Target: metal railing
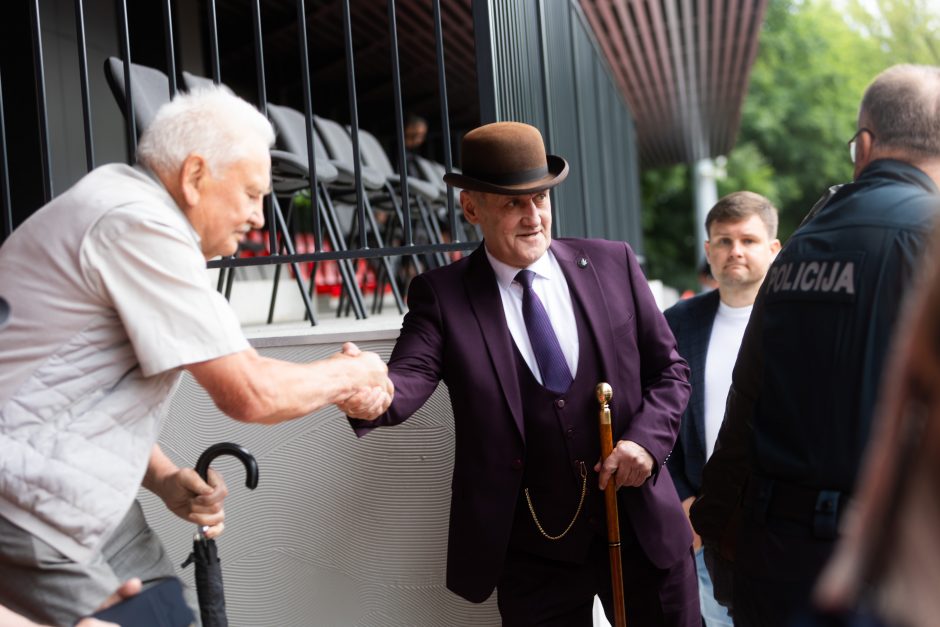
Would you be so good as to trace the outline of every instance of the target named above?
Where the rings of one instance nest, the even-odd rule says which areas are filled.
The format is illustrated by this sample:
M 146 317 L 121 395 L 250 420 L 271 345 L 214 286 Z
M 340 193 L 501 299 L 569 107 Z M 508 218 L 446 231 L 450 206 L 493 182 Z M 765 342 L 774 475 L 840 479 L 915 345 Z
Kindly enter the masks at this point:
M 448 187 L 434 203 L 415 194 L 407 169 L 396 0 L 387 0 L 388 30 L 394 106 L 394 153 L 398 166 L 398 181 L 388 181 L 380 190 L 366 189 L 363 180 L 363 159 L 350 0 L 336 0 L 341 9 L 349 112 L 348 130 L 354 154 L 352 180 L 339 185 L 317 179 L 316 129 L 307 27 L 308 17 L 304 0 L 296 0 L 297 48 L 299 52 L 307 151 L 305 196 L 309 198 L 309 210 L 303 202 L 295 202 L 298 184 L 289 192 L 275 192 L 266 199 L 267 231 L 265 254 L 258 256 L 239 255 L 210 261 L 208 267 L 220 269 L 219 289 L 230 296 L 236 267 L 274 266 L 269 323 L 272 319 L 282 266 L 288 265 L 302 295 L 306 314 L 313 325 L 317 320 L 311 300 L 315 271 L 302 272 L 301 265 L 334 262 L 339 266 L 343 296 L 337 314 L 352 313 L 357 319 L 368 316 L 357 276 L 358 264 L 372 264 L 384 295 L 373 302 L 373 311 L 379 311 L 388 284 L 400 311 L 405 310 L 402 296 L 408 276 L 398 276 L 402 258 L 409 258 L 418 271 L 448 262 L 455 251 L 465 251 L 477 246 L 476 236 L 462 226 L 453 188 Z M 32 50 L 43 201 L 48 203 L 55 195 L 53 167 L 47 92 L 48 78 L 39 0 L 30 5 Z M 128 0 L 116 1 L 118 46 L 115 55 L 123 62 L 124 128 L 128 164 L 135 160 L 139 123 L 135 105 L 133 43 L 135 35 L 128 20 Z M 93 123 L 95 111 L 88 65 L 87 19 L 84 0 L 74 0 L 74 21 L 83 130 L 85 172 L 97 166 Z M 448 172 L 453 168 L 440 0 L 432 0 L 435 50 L 441 118 L 443 164 Z M 3 81 L 0 75 L 0 183 L 2 187 L 2 235 L 5 240 L 14 227 L 8 145 L 4 116 Z M 206 51 L 204 63 L 213 82 L 221 83 L 220 38 L 216 0 L 206 0 L 202 47 Z M 162 9 L 168 100 L 180 90 L 173 0 L 160 0 Z M 246 0 L 251 3 L 252 42 L 255 58 L 258 108 L 267 115 L 268 106 L 263 37 L 261 0 Z M 303 218 L 313 239 L 312 250 L 298 251 L 293 223 L 307 209 L 311 213 Z M 352 211 L 351 224 L 343 225 L 337 214 L 337 206 Z M 376 219 L 377 205 L 385 206 L 386 218 L 381 228 Z

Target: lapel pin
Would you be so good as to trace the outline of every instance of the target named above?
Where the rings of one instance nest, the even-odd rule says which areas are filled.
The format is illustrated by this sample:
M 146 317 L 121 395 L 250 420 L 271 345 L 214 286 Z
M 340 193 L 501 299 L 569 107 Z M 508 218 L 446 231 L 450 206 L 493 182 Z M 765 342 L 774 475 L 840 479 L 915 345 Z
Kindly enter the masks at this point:
M 578 267 L 582 269 L 586 268 L 588 264 L 588 260 L 584 257 L 583 256 L 578 258 L 576 262 Z

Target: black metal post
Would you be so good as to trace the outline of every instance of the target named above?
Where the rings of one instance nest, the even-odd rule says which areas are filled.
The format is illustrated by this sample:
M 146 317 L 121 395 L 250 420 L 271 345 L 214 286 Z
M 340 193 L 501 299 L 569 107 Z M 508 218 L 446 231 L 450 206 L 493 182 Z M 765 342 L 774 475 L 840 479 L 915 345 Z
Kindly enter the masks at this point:
M 323 241 L 321 211 L 326 218 L 327 231 L 334 248 L 345 249 L 345 244 L 341 236 L 337 237 L 338 227 L 334 228 L 331 222 L 332 206 L 328 208 L 329 198 L 324 189 L 322 200 L 317 188 L 322 187 L 317 178 L 315 146 L 316 142 L 313 124 L 313 110 L 311 82 L 309 65 L 306 17 L 303 0 L 297 0 L 297 16 L 299 44 L 301 61 L 308 163 L 312 215 L 313 221 L 315 251 L 323 251 Z M 352 260 L 337 260 L 338 266 L 345 285 L 352 308 L 357 319 L 365 318 L 366 314 L 361 293 L 357 284 Z M 314 290 L 315 270 L 311 275 L 310 289 Z
M 445 164 L 446 172 L 452 172 L 453 168 L 448 104 L 446 80 L 446 76 L 441 15 L 440 0 L 433 0 L 436 52 L 441 110 L 442 132 Z M 451 235 L 452 240 L 456 242 L 461 241 L 457 228 L 456 213 L 453 188 L 447 185 L 447 205 Z M 476 25 L 477 11 L 474 7 L 474 22 Z M 485 3 L 475 2 L 474 5 Z
M 350 6 L 349 0 L 343 0 L 342 11 L 344 34 L 345 52 L 347 64 L 347 83 L 350 112 L 351 137 L 353 146 L 354 172 L 356 190 L 358 223 L 360 240 L 360 246 L 364 249 L 369 248 L 366 232 L 366 222 L 361 157 L 359 142 L 359 128 L 355 78 L 354 55 L 352 37 Z
M 218 35 L 217 18 L 216 5 L 215 0 L 208 0 L 208 23 L 209 31 L 210 59 L 212 71 L 212 78 L 216 85 L 220 83 L 221 76 Z
M 255 34 L 253 39 L 256 69 L 258 96 L 258 108 L 267 116 L 265 77 L 262 30 L 260 7 L 260 0 L 253 0 L 252 20 Z M 269 249 L 271 255 L 278 255 L 278 247 L 277 238 L 278 222 L 275 216 L 274 210 L 273 195 L 265 197 L 269 239 Z
M 282 233 L 283 243 L 290 256 L 296 255 L 290 236 L 290 232 L 281 212 L 276 198 L 273 193 L 266 196 L 265 201 L 267 207 L 270 253 L 272 257 L 280 256 L 280 251 L 277 235 L 279 228 Z M 265 77 L 260 0 L 254 0 L 253 5 L 254 47 L 257 75 L 258 97 L 258 109 L 267 117 L 266 81 Z M 316 319 L 312 304 L 308 296 L 299 267 L 296 262 L 291 261 L 299 289 L 312 324 L 316 325 Z M 276 297 L 276 291 L 272 296 L 272 302 Z
M 208 0 L 207 5 L 207 10 L 208 14 L 207 19 L 209 31 L 209 40 L 211 71 L 211 78 L 216 85 L 221 84 L 221 76 L 218 33 L 216 6 L 215 0 Z M 232 268 L 220 267 L 219 272 L 217 291 L 223 292 L 223 285 L 225 289 L 225 298 L 230 298 L 234 269 Z
M 93 142 L 93 134 L 89 88 L 89 81 L 87 61 L 87 47 L 85 33 L 84 13 L 82 0 L 75 0 L 75 16 L 81 91 L 82 97 L 82 105 L 85 141 L 86 170 L 91 171 L 95 166 Z
M 39 0 L 35 0 L 33 4 L 32 21 L 32 32 L 35 88 L 40 138 L 41 158 L 43 173 L 43 181 L 44 201 L 48 202 L 54 195 L 52 179 L 52 167 L 48 121 L 48 115 L 46 95 L 42 40 L 40 18 Z
M 317 185 L 315 143 L 314 132 L 312 124 L 313 112 L 307 36 L 306 15 L 304 5 L 304 0 L 297 0 L 297 16 L 298 38 L 301 65 L 303 90 L 308 163 L 312 214 L 315 246 L 316 250 L 322 250 L 322 228 L 318 196 L 316 192 Z
M 128 153 L 127 158 L 128 165 L 135 163 L 137 145 L 135 112 L 133 104 L 133 97 L 131 73 L 131 54 L 129 40 L 129 29 L 127 13 L 127 0 L 121 0 L 117 3 L 118 11 L 121 54 L 124 66 L 125 106 L 125 127 Z
M 406 150 L 404 135 L 404 119 L 402 107 L 401 82 L 398 48 L 398 42 L 395 0 L 388 0 L 387 4 L 389 25 L 390 45 L 397 137 L 400 185 L 402 201 L 402 208 L 404 245 L 409 246 L 413 244 L 411 212 L 411 206 L 408 183 L 408 174 Z
M 174 41 L 172 23 L 172 13 L 171 0 L 164 0 L 163 5 L 165 40 L 167 63 L 167 73 L 169 89 L 169 96 L 172 101 L 178 91 Z
M 7 158 L 7 148 L 4 115 L 2 84 L 2 79 L 0 79 L 0 184 L 3 193 L 2 238 L 0 244 L 13 232 L 12 215 L 12 206 Z

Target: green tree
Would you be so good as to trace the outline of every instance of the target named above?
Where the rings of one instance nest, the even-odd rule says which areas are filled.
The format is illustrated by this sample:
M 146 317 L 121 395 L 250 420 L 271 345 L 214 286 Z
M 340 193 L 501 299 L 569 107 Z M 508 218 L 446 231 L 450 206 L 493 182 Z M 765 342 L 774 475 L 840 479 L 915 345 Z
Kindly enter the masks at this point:
M 887 59 L 893 62 L 905 62 L 940 65 L 940 44 L 937 40 L 937 35 L 940 30 L 940 5 L 934 0 L 880 0 L 876 5 L 858 0 L 850 0 L 847 6 L 847 20 L 856 29 L 875 40 Z
M 750 86 L 744 103 L 738 145 L 729 157 L 730 163 L 748 161 L 735 158 L 735 151 L 756 149 L 769 165 L 781 214 L 781 236 L 788 236 L 822 192 L 832 184 L 849 180 L 853 174 L 846 143 L 855 130 L 858 105 L 866 85 L 887 63 L 875 40 L 850 26 L 843 14 L 827 0 L 771 0 L 761 35 L 759 52 L 752 71 Z M 736 170 L 729 167 L 729 190 L 744 182 Z
M 647 277 L 661 279 L 666 283 L 681 290 L 697 288 L 695 267 L 697 256 L 692 192 L 690 184 L 689 168 L 683 164 L 670 167 L 646 170 L 641 174 L 642 204 L 644 208 L 642 219 Z
M 745 188 L 768 196 L 781 210 L 781 240 L 789 236 L 821 193 L 832 184 L 847 181 L 853 176 L 846 143 L 855 131 L 858 104 L 867 84 L 879 72 L 897 62 L 940 63 L 934 34 L 940 26 L 940 8 L 934 0 L 881 0 L 876 7 L 865 0 L 841 0 L 839 9 L 832 0 L 770 0 L 743 110 L 736 146 L 728 156 L 727 178 L 718 185 L 721 194 Z M 689 286 L 697 256 L 690 173 L 685 165 L 643 172 L 645 241 L 650 276 L 682 288 Z
M 681 290 L 698 290 L 697 263 L 700 253 L 696 236 L 693 195 L 689 167 L 683 164 L 670 167 L 646 170 L 642 175 L 643 207 L 656 207 L 643 213 L 643 227 L 645 235 L 646 271 L 651 278 L 662 278 L 667 284 Z M 780 198 L 773 169 L 754 143 L 741 143 L 730 155 L 725 170 L 735 174 L 718 181 L 719 196 L 743 189 L 762 194 L 779 206 Z
M 767 197 L 778 207 L 781 202 L 781 195 L 773 167 L 757 145 L 749 142 L 739 142 L 729 156 L 725 168 L 728 175 L 718 181 L 718 191 L 719 197 L 740 190 L 749 190 Z

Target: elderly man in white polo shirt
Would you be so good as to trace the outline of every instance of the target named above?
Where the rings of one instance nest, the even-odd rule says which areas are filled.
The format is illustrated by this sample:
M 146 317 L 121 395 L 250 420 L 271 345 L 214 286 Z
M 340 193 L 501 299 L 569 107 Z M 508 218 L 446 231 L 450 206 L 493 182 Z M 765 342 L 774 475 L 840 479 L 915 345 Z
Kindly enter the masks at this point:
M 221 532 L 225 486 L 215 474 L 205 484 L 192 469 L 179 469 L 156 445 L 168 400 L 184 368 L 203 386 L 220 409 L 236 420 L 269 424 L 300 417 L 331 403 L 353 415 L 377 415 L 387 408 L 393 391 L 382 359 L 347 343 L 341 352 L 321 361 L 301 365 L 261 357 L 250 347 L 231 308 L 209 283 L 204 263 L 213 256 L 233 254 L 246 233 L 263 225 L 262 199 L 270 190 L 269 148 L 275 138 L 271 125 L 256 109 L 221 87 L 179 96 L 161 109 L 140 140 L 137 167 L 113 164 L 96 169 L 25 221 L 0 248 L 0 296 L 10 303 L 12 313 L 0 347 L 0 579 L 0 603 L 36 621 L 67 626 L 96 607 L 121 584 L 102 549 L 126 515 L 140 515 L 133 506 L 140 484 L 158 494 L 170 509 L 185 519 Z

